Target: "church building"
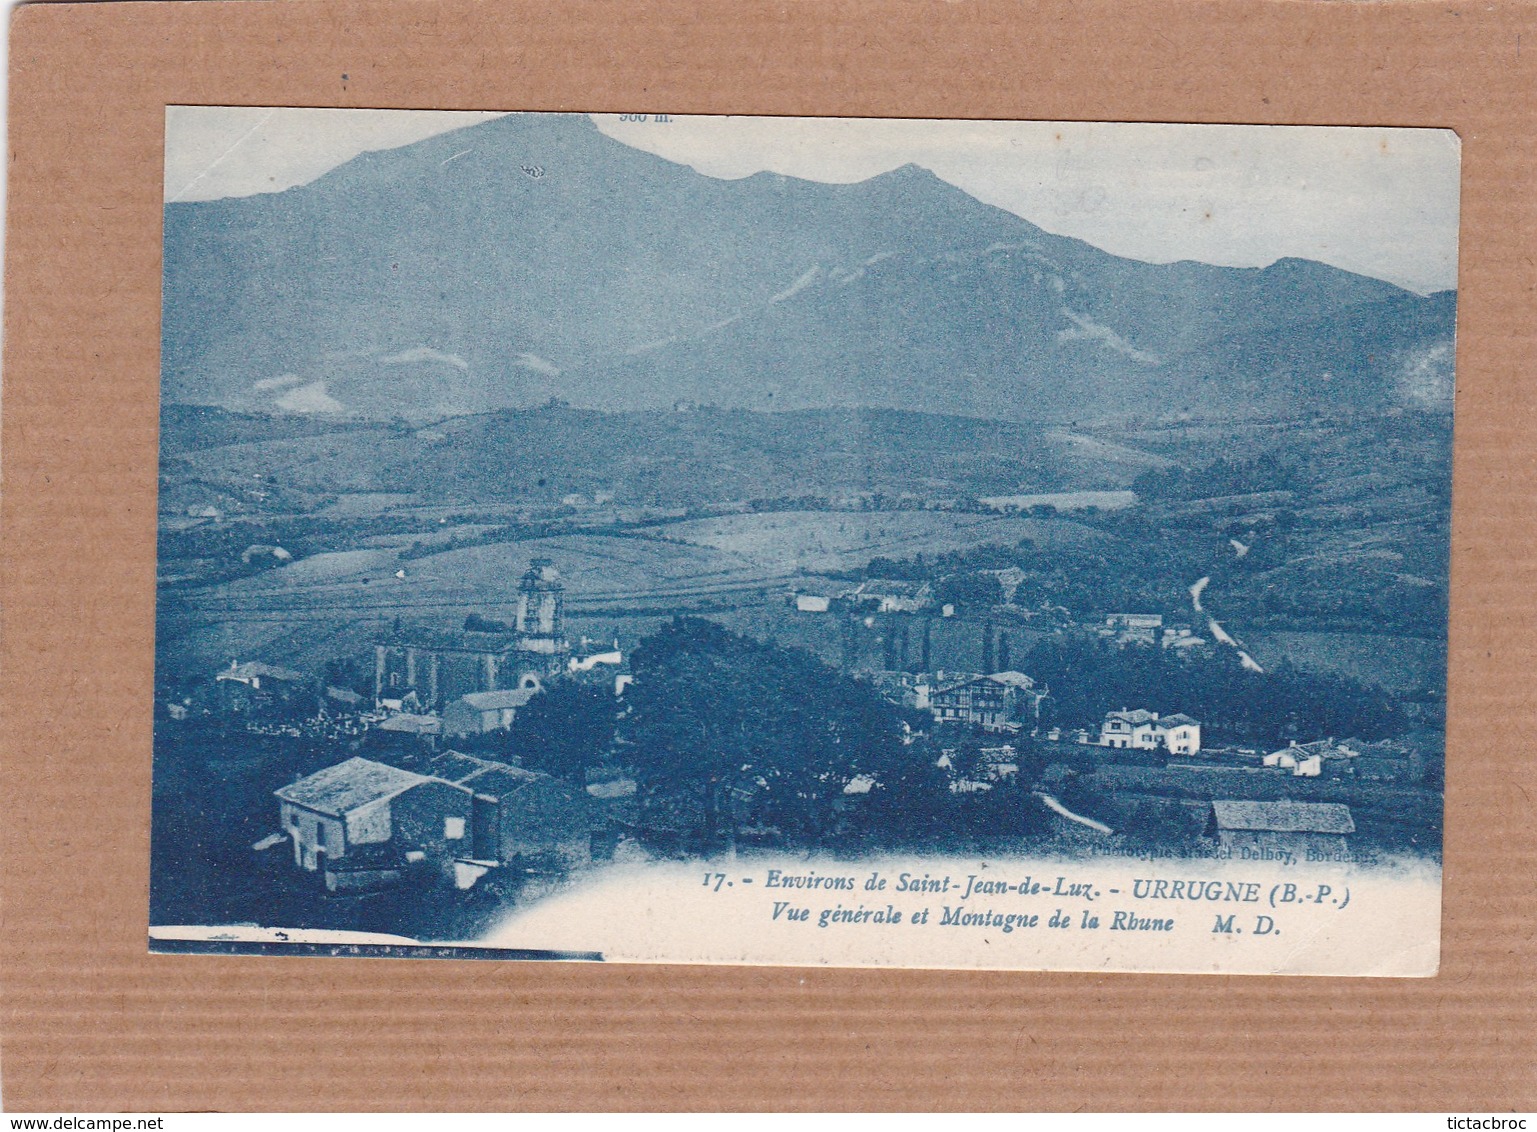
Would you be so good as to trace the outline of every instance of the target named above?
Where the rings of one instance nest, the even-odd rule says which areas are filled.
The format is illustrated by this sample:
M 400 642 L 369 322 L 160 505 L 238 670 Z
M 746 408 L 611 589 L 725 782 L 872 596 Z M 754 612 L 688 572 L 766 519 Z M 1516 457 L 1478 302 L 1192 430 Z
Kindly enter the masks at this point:
M 508 631 L 487 632 L 416 626 L 401 626 L 375 645 L 375 701 L 403 699 L 412 693 L 423 709 L 437 711 L 465 695 L 511 689 L 539 689 L 548 678 L 564 671 L 571 648 L 564 634 L 564 584 L 550 559 L 535 558 L 518 585 L 515 625 Z

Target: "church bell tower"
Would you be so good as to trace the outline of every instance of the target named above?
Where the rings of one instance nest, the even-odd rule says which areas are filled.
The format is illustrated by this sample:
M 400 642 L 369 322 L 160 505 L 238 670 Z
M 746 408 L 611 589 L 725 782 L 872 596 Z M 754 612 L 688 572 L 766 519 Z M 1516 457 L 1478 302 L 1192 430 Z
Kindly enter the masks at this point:
M 521 579 L 517 602 L 516 631 L 519 637 L 518 647 L 522 650 L 554 656 L 570 649 L 564 635 L 563 616 L 564 586 L 559 573 L 548 558 L 535 558 Z

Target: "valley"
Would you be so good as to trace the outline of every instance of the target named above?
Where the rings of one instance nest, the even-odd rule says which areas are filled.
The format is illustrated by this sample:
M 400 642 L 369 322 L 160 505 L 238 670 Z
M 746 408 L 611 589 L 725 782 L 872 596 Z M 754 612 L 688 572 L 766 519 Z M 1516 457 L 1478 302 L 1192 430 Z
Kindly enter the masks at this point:
M 455 626 L 471 615 L 510 618 L 514 581 L 529 558 L 548 557 L 566 578 L 568 615 L 578 633 L 633 642 L 671 614 L 699 612 L 754 635 L 802 645 L 835 662 L 880 667 L 879 631 L 863 642 L 823 616 L 792 613 L 792 592 L 837 596 L 868 576 L 919 576 L 964 595 L 936 646 L 956 669 L 979 665 L 983 624 L 1011 625 L 1016 645 L 1129 608 L 1189 621 L 1189 582 L 1209 574 L 1205 603 L 1263 664 L 1342 673 L 1416 695 L 1444 687 L 1444 648 L 1425 634 L 1445 620 L 1448 418 L 1431 412 L 1253 423 L 1238 434 L 1195 422 L 1080 425 L 1074 444 L 1054 444 L 1045 430 L 915 414 L 593 413 L 557 407 L 450 420 L 407 430 L 303 422 L 305 436 L 285 436 L 282 419 L 171 409 L 163 473 L 160 650 L 172 670 L 201 671 L 246 655 L 311 669 L 366 645 L 399 619 Z M 967 579 L 1007 566 L 1020 572 L 1013 594 L 975 598 Z M 251 546 L 282 545 L 294 560 L 270 569 L 241 560 Z M 751 480 L 776 494 L 747 497 L 724 469 L 762 466 Z M 563 448 L 547 440 L 579 426 L 603 442 Z M 515 433 L 540 450 L 502 465 Z M 853 441 L 880 430 L 901 435 L 866 450 Z M 984 480 L 1006 495 L 986 501 L 972 493 Z M 653 471 L 642 486 L 624 478 L 638 464 Z

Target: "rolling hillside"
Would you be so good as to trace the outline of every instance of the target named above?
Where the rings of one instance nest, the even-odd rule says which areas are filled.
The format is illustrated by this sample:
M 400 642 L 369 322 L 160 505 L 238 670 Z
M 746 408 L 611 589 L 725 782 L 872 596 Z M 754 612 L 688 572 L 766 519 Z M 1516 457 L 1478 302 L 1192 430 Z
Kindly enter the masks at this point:
M 782 497 L 920 493 L 925 499 L 1078 488 L 1123 487 L 1140 471 L 1166 461 L 1161 457 L 1024 424 L 883 410 L 812 410 L 782 413 L 713 410 L 604 413 L 558 405 L 453 418 L 417 428 L 302 419 L 229 414 L 210 408 L 167 405 L 162 416 L 164 484 L 200 483 L 221 489 L 243 490 L 258 479 L 275 507 L 290 508 L 289 493 L 316 495 L 374 492 L 404 493 L 444 505 L 475 503 L 558 504 L 567 494 L 611 494 L 617 503 L 668 506 Z

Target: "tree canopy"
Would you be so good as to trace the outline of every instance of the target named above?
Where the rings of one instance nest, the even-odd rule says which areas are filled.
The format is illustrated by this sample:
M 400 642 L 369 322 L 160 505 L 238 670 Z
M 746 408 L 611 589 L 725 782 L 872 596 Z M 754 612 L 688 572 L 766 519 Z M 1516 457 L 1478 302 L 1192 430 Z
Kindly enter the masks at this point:
M 1328 735 L 1374 739 L 1401 733 L 1407 724 L 1391 697 L 1379 688 L 1342 676 L 1299 671 L 1284 663 L 1261 674 L 1244 669 L 1229 649 L 1191 660 L 1164 649 L 1144 647 L 1118 648 L 1092 637 L 1061 637 L 1039 642 L 1025 658 L 1023 669 L 1052 689 L 1043 712 L 1051 723 L 1096 729 L 1107 711 L 1140 707 L 1168 714 L 1180 710 L 1202 721 L 1208 741 L 1281 744 L 1290 739 L 1310 740 Z
M 685 618 L 671 622 L 640 644 L 631 655 L 635 681 L 626 694 L 619 730 L 621 757 L 635 768 L 642 790 L 651 795 L 684 796 L 701 806 L 707 834 L 713 831 L 726 808 L 750 807 L 758 817 L 815 840 L 827 826 L 847 784 L 862 773 L 879 777 L 901 761 L 903 727 L 900 712 L 868 686 L 825 665 L 809 653 L 743 637 L 709 621 Z
M 509 733 L 511 750 L 520 756 L 527 767 L 583 784 L 587 769 L 607 761 L 614 739 L 616 719 L 616 699 L 607 685 L 557 681 L 535 696 L 515 715 Z

